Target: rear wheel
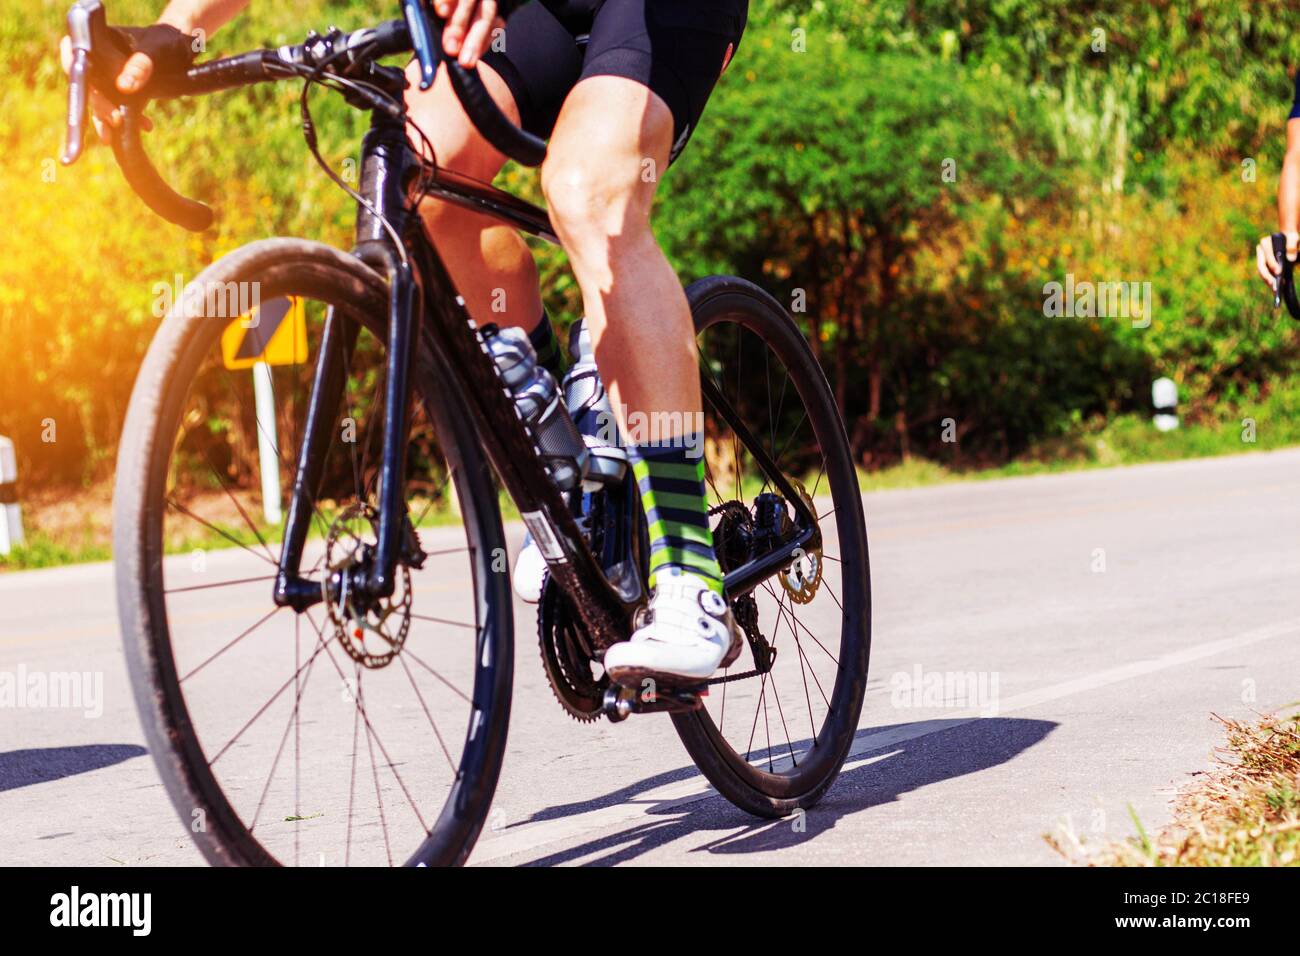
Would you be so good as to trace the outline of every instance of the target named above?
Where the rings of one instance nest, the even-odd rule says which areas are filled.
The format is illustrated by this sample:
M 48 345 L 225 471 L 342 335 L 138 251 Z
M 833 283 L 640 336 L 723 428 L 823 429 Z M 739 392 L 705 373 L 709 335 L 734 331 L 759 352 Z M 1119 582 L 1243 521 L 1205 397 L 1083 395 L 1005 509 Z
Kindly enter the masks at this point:
M 694 283 L 686 290 L 697 330 L 702 372 L 748 429 L 753 444 L 747 446 L 705 397 L 706 488 L 716 549 L 725 571 L 754 557 L 754 530 L 762 525 L 764 508 L 777 504 L 791 510 L 756 459 L 754 443 L 813 506 L 823 543 L 746 595 L 729 595 L 733 613 L 746 634 L 747 647 L 730 667 L 712 680 L 702 709 L 672 716 L 680 737 L 700 770 L 734 804 L 758 816 L 777 817 L 816 803 L 835 779 L 854 739 L 866 685 L 870 637 L 870 593 L 867 542 L 857 478 L 840 414 L 824 375 L 798 326 L 776 300 L 751 283 L 732 277 L 712 277 Z
M 356 258 L 316 243 L 281 238 L 248 245 L 204 270 L 162 324 L 136 381 L 122 441 L 115 494 L 117 586 L 127 662 L 151 751 L 181 819 L 209 861 L 228 864 L 452 864 L 464 861 L 480 832 L 502 763 L 510 706 L 513 654 L 508 577 L 498 563 L 505 550 L 494 483 L 464 409 L 451 390 L 439 387 L 439 360 L 423 342 L 412 366 L 415 390 L 407 448 L 407 509 L 412 530 L 394 597 L 363 612 L 329 600 L 299 613 L 273 603 L 273 588 L 287 511 L 323 323 L 331 309 L 360 328 L 345 361 L 348 382 L 315 494 L 302 574 L 321 581 L 327 569 L 360 560 L 373 545 L 385 374 L 386 284 Z M 253 304 L 256 323 L 237 318 Z

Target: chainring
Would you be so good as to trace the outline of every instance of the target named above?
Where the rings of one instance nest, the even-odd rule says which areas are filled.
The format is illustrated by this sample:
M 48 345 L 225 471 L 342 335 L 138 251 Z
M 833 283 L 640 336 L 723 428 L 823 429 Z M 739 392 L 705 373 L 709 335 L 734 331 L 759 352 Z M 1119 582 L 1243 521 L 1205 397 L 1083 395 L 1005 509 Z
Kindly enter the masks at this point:
M 611 683 L 603 672 L 598 679 L 592 672 L 592 656 L 581 629 L 581 623 L 571 609 L 561 590 L 547 574 L 543 585 L 542 596 L 538 611 L 538 627 L 541 656 L 552 692 L 563 709 L 574 719 L 585 722 L 595 720 L 602 713 L 605 691 Z

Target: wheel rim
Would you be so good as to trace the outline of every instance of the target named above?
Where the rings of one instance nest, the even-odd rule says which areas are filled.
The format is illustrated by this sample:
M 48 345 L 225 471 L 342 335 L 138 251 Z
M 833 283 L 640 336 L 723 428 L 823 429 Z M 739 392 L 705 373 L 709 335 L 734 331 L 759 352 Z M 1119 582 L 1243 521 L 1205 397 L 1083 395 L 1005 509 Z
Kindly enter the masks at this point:
M 465 776 L 470 728 L 484 719 L 473 702 L 492 697 L 484 692 L 483 611 L 478 582 L 486 568 L 468 523 L 456 517 L 463 490 L 429 408 L 418 401 L 412 419 L 408 474 L 424 476 L 407 491 L 427 556 L 424 568 L 410 572 L 409 633 L 399 651 L 381 666 L 369 666 L 345 652 L 340 634 L 322 605 L 299 615 L 270 602 L 281 531 L 263 515 L 264 496 L 248 472 L 249 447 L 272 436 L 272 458 L 285 508 L 326 301 L 306 302 L 307 349 L 269 375 L 276 411 L 274 437 L 255 414 L 253 371 L 227 369 L 218 345 L 225 322 L 206 320 L 191 344 L 189 388 L 170 410 L 177 438 L 152 482 L 167 502 L 146 534 L 155 555 L 147 585 L 164 614 L 157 653 L 172 676 L 172 723 L 193 735 L 179 743 L 191 787 L 205 798 L 188 819 L 197 834 L 210 826 L 243 861 L 317 865 L 437 862 L 446 849 L 435 830 Z M 363 329 L 349 361 L 349 387 L 343 419 L 333 437 L 325 482 L 314 512 L 303 568 L 319 576 L 330 528 L 350 504 L 373 498 L 382 402 L 382 349 L 373 329 Z M 291 289 L 262 286 L 263 303 Z
M 868 606 L 867 559 L 856 480 L 835 410 L 820 373 L 795 329 L 775 335 L 773 318 L 756 313 L 752 297 L 720 296 L 695 308 L 702 367 L 785 476 L 809 491 L 824 539 L 816 563 L 811 552 L 784 582 L 773 576 L 753 591 L 760 632 L 776 651 L 775 663 L 767 673 L 734 679 L 758 668 L 751 642 L 711 688 L 703 709 L 692 717 L 734 776 L 770 797 L 797 797 L 824 782 L 837 770 L 856 725 L 866 667 Z M 706 492 L 712 511 L 738 500 L 752 513 L 755 494 L 775 489 L 754 465 L 754 458 L 706 401 Z M 726 511 L 714 516 L 715 546 L 726 551 L 728 534 L 718 523 Z

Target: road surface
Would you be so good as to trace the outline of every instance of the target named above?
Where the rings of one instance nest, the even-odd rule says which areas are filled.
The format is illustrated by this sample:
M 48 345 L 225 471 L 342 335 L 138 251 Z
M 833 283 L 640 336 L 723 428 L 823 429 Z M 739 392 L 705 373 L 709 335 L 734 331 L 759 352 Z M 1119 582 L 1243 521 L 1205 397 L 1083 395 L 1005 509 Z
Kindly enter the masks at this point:
M 516 605 L 518 647 L 510 747 L 490 821 L 470 861 L 478 865 L 1059 864 L 1043 836 L 1064 824 L 1091 841 L 1131 835 L 1130 808 L 1149 829 L 1168 820 L 1171 793 L 1209 763 L 1222 735 L 1211 714 L 1242 717 L 1300 701 L 1300 449 L 1197 461 L 869 494 L 864 497 L 871 547 L 875 619 L 870 681 L 854 752 L 827 798 L 801 820 L 756 821 L 718 797 L 695 771 L 665 717 L 636 717 L 620 725 L 575 723 L 558 708 L 543 681 L 528 607 Z M 6 706 L 0 709 L 0 864 L 112 865 L 201 864 L 155 773 L 133 708 L 118 639 L 110 565 L 86 566 L 0 576 L 0 677 L 73 671 L 102 675 L 102 697 L 90 707 Z M 979 697 L 926 694 L 927 680 L 978 679 Z M 222 616 L 219 599 L 196 597 L 204 614 Z

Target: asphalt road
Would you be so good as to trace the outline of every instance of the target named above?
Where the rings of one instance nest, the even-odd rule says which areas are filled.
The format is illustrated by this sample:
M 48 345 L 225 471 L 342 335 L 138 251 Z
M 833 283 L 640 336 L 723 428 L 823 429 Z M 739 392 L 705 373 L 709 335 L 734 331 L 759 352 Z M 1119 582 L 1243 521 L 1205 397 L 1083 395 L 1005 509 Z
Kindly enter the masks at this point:
M 1064 823 L 1088 841 L 1131 835 L 1130 809 L 1149 828 L 1168 820 L 1170 795 L 1209 763 L 1222 734 L 1210 715 L 1245 716 L 1300 701 L 1300 450 L 1208 460 L 871 494 L 864 498 L 871 544 L 875 622 L 869 687 L 853 754 L 829 795 L 801 821 L 756 821 L 714 794 L 694 769 L 666 717 L 636 717 L 622 724 L 574 722 L 554 703 L 539 665 L 530 610 L 516 604 L 518 648 L 510 747 L 489 826 L 470 860 L 476 864 L 1051 864 L 1060 862 L 1042 837 Z M 110 565 L 0 575 L 0 675 L 91 673 L 81 708 L 12 704 L 0 709 L 0 864 L 97 866 L 201 863 L 159 782 L 134 711 L 118 641 Z M 338 818 L 292 796 L 283 771 L 273 783 L 241 778 L 232 788 L 271 806 L 264 829 L 298 830 L 273 815 L 290 803 L 336 845 Z M 260 676 L 259 668 L 211 666 L 202 677 L 216 685 L 212 718 L 243 722 Z M 223 635 L 240 602 L 199 590 L 185 607 L 200 642 Z M 399 811 L 356 824 L 355 859 L 373 859 Z M 305 779 L 345 770 L 349 754 L 338 750 L 311 759 L 304 748 L 298 771 Z M 285 739 L 282 720 L 263 742 L 241 740 L 230 759 L 268 758 Z M 453 615 L 461 594 L 451 578 L 442 583 L 444 612 Z M 835 625 L 834 604 L 809 621 L 813 629 Z M 393 762 L 422 767 L 418 750 Z M 322 694 L 347 701 L 321 677 Z M 343 862 L 323 852 L 302 862 Z M 424 720 L 409 708 L 392 719 Z M 315 733 L 341 718 L 319 717 Z M 239 558 L 213 554 L 213 566 Z

